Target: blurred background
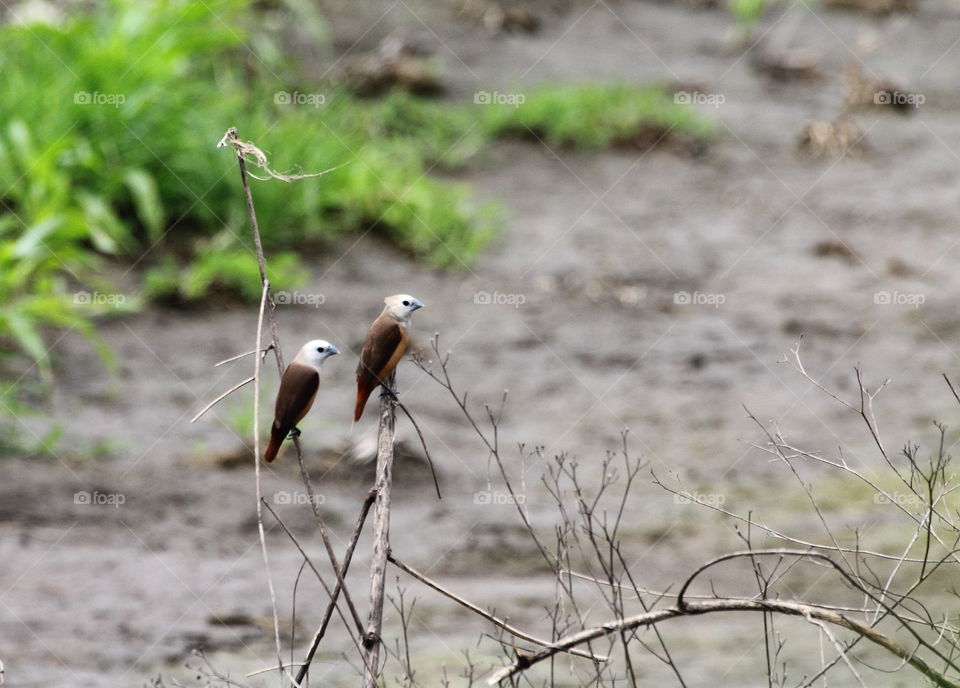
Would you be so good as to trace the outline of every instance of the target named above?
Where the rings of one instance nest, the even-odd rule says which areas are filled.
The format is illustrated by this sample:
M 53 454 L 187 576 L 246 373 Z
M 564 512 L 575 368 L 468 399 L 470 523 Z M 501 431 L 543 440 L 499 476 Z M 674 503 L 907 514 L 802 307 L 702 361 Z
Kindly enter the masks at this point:
M 331 172 L 317 179 L 252 181 L 285 358 L 310 338 L 327 338 L 344 353 L 326 363 L 323 391 L 300 429 L 322 510 L 342 551 L 374 473 L 369 451 L 376 413 L 351 426 L 353 374 L 362 338 L 387 294 L 411 293 L 427 305 L 414 316 L 413 346 L 430 359 L 433 333 L 478 416 L 508 390 L 500 439 L 530 520 L 549 539 L 559 511 L 540 478 L 559 452 L 575 459 L 588 490 L 603 478 L 602 460 L 628 427 L 630 450 L 648 463 L 631 488 L 622 541 L 633 574 L 652 590 L 665 590 L 712 555 L 742 547 L 733 518 L 670 494 L 652 478 L 811 541 L 826 538 L 801 485 L 786 467 L 755 446 L 766 438 L 747 411 L 808 449 L 838 454 L 882 485 L 889 477 L 864 422 L 780 360 L 798 343 L 808 375 L 850 403 L 859 403 L 854 364 L 870 389 L 893 379 L 874 406 L 888 448 L 939 442 L 932 420 L 954 423 L 958 408 L 940 374 L 956 372 L 960 327 L 957 217 L 960 146 L 960 7 L 946 0 L 477 0 L 69 1 L 4 2 L 0 20 L 0 654 L 10 686 L 204 685 L 191 650 L 201 646 L 216 668 L 237 678 L 274 662 L 272 614 L 254 514 L 252 386 L 229 396 L 193 425 L 189 421 L 207 402 L 253 373 L 249 357 L 215 368 L 215 362 L 254 349 L 260 282 L 234 154 L 215 146 L 229 126 L 263 150 L 278 173 Z M 398 389 L 422 425 L 445 492 L 437 502 L 414 430 L 401 417 L 391 544 L 404 561 L 531 631 L 547 636 L 554 585 L 485 449 L 444 390 L 408 361 L 399 368 Z M 769 685 L 760 620 L 729 615 L 662 628 L 689 685 Z M 466 649 L 483 670 L 503 662 L 482 621 L 393 570 L 417 604 L 410 639 L 426 686 L 460 674 Z M 807 465 L 803 476 L 836 531 L 897 551 L 905 532 L 862 483 Z M 305 573 L 291 599 L 303 559 L 275 522 L 266 521 L 285 649 L 300 659 L 326 602 L 320 586 Z M 292 450 L 263 474 L 263 492 L 318 563 L 325 563 Z M 805 621 L 783 621 L 790 686 L 819 671 L 823 638 Z M 337 620 L 310 674 L 316 684 L 355 685 L 348 638 Z M 829 598 L 837 583 L 807 569 L 784 596 Z M 362 538 L 350 580 L 364 609 L 370 542 Z M 583 610 L 594 623 L 610 618 L 595 585 L 583 587 Z M 670 669 L 648 656 L 637 660 L 638 674 L 659 684 L 675 680 Z M 268 364 L 263 385 L 261 429 L 268 425 L 278 377 Z M 915 674 L 883 675 L 864 668 L 868 685 L 915 685 Z M 556 685 L 581 685 L 584 674 L 565 668 Z M 714 579 L 735 588 L 744 575 L 734 567 Z M 831 685 L 858 685 L 840 664 Z M 400 616 L 389 607 L 385 626 L 396 634 Z M 957 604 L 941 583 L 944 608 Z

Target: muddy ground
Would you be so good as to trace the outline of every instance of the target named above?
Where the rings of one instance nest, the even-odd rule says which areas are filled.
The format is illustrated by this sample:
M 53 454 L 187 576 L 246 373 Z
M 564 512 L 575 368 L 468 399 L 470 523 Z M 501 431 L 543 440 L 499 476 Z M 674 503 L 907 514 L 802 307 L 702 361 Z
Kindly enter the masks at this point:
M 428 353 L 430 334 L 439 332 L 456 380 L 477 407 L 510 389 L 500 437 L 534 525 L 549 537 L 558 510 L 539 481 L 545 463 L 520 457 L 517 442 L 577 457 L 588 489 L 598 482 L 600 461 L 629 427 L 631 449 L 659 476 L 811 540 L 826 538 L 788 469 L 751 445 L 765 437 L 744 408 L 809 450 L 842 451 L 853 466 L 883 481 L 884 466 L 861 420 L 778 360 L 803 334 L 802 357 L 810 375 L 848 400 L 857 399 L 852 367 L 861 363 L 868 386 L 893 379 L 874 407 L 891 454 L 910 439 L 931 445 L 933 418 L 955 425 L 959 410 L 939 374 L 957 374 L 960 278 L 957 227 L 960 118 L 956 117 L 960 13 L 946 3 L 924 2 L 915 16 L 894 20 L 820 8 L 773 13 L 757 30 L 765 39 L 748 50 L 733 46 L 725 11 L 677 3 L 600 2 L 554 11 L 542 7 L 539 33 L 494 35 L 446 8 L 410 4 L 339 6 L 330 11 L 339 53 L 371 50 L 387 35 L 421 37 L 436 49 L 452 99 L 469 101 L 478 90 L 515 94 L 538 84 L 612 80 L 681 83 L 724 98 L 700 110 L 719 124 L 719 137 L 703 157 L 662 150 L 581 152 L 524 142 L 498 143 L 455 176 L 504 208 L 503 232 L 469 271 L 437 273 L 399 255 L 375 235 L 348 239 L 315 258 L 314 280 L 303 291 L 325 297 L 320 308 L 282 306 L 276 311 L 287 358 L 306 338 L 327 337 L 345 352 L 327 365 L 325 389 L 301 429 L 325 515 L 341 548 L 372 476 L 370 465 L 331 459 L 347 439 L 374 432 L 375 413 L 350 429 L 354 353 L 384 294 L 409 291 L 428 305 L 415 316 L 415 344 Z M 105 322 L 99 331 L 119 356 L 119 372 L 110 377 L 82 339 L 69 333 L 55 343 L 58 382 L 50 411 L 66 435 L 51 459 L 9 457 L 0 463 L 0 649 L 8 686 L 140 686 L 159 674 L 196 686 L 188 652 L 202 644 L 218 669 L 236 676 L 271 664 L 270 603 L 256 529 L 253 469 L 249 459 L 234 461 L 248 443 L 242 417 L 253 391 L 240 392 L 194 425 L 188 421 L 209 399 L 250 373 L 250 359 L 214 369 L 214 362 L 252 348 L 256 310 L 216 306 L 189 312 L 157 309 Z M 404 401 L 420 418 L 440 472 L 445 499 L 435 501 L 423 466 L 407 461 L 398 470 L 391 540 L 398 557 L 543 636 L 553 586 L 511 505 L 485 451 L 443 391 L 410 363 L 402 364 L 399 383 Z M 729 518 L 676 500 L 642 471 L 627 510 L 624 549 L 643 585 L 662 590 L 713 554 L 741 547 Z M 766 685 L 759 619 L 729 617 L 678 621 L 663 630 L 689 685 Z M 806 122 L 834 117 L 843 99 L 841 72 L 869 34 L 881 36 L 876 50 L 862 57 L 865 70 L 926 96 L 908 117 L 875 109 L 855 114 L 869 148 L 857 157 L 803 158 L 795 146 Z M 400 574 L 400 582 L 419 598 L 411 630 L 420 680 L 438 686 L 440 666 L 457 675 L 467 648 L 483 668 L 500 661 L 485 624 Z M 291 593 L 301 557 L 268 515 L 269 556 L 284 635 L 296 626 L 298 659 L 322 609 L 323 592 L 304 574 L 293 623 Z M 861 524 L 889 547 L 901 535 L 888 512 L 825 469 L 804 468 L 836 528 Z M 821 62 L 822 81 L 785 83 L 762 77 L 752 67 L 758 52 L 786 47 L 807 50 Z M 792 685 L 818 668 L 822 638 L 806 623 L 783 621 Z M 343 626 L 337 624 L 316 665 L 314 684 L 355 685 Z M 263 493 L 275 502 L 304 495 L 292 454 L 263 471 Z M 326 563 L 306 505 L 276 505 L 316 562 Z M 790 594 L 829 597 L 837 588 L 818 571 L 806 571 Z M 369 541 L 363 539 L 350 580 L 363 610 Z M 663 664 L 637 652 L 638 673 L 657 684 L 669 677 Z M 610 617 L 594 587 L 583 584 L 582 598 L 593 622 Z M 919 679 L 907 670 L 893 677 L 863 669 L 869 685 L 912 685 Z M 476 303 L 477 292 L 523 297 L 519 306 Z M 734 588 L 748 571 L 733 569 L 713 578 Z M 569 675 L 564 662 L 557 683 L 579 685 L 586 668 Z M 277 377 L 271 368 L 262 397 L 269 406 Z M 703 303 L 676 304 L 677 292 L 696 293 Z M 25 425 L 42 435 L 50 421 L 33 417 Z M 841 667 L 830 685 L 855 685 Z M 113 504 L 76 503 L 78 492 Z M 410 426 L 401 419 L 402 439 L 416 442 Z M 390 610 L 387 629 L 396 632 L 398 616 Z

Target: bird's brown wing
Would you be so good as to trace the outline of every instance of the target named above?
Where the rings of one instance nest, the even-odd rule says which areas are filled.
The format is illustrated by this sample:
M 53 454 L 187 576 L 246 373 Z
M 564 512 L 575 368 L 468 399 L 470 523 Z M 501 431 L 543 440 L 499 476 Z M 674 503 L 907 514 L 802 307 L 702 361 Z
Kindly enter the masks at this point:
M 407 330 L 392 318 L 381 316 L 372 325 L 364 342 L 357 370 L 357 399 L 355 409 L 355 421 L 359 420 L 369 396 L 376 387 L 387 380 L 406 351 L 409 337 Z
M 315 368 L 297 363 L 291 363 L 284 372 L 276 400 L 275 411 L 274 428 L 285 435 L 289 430 L 293 429 L 306 414 L 312 405 L 319 387 L 319 374 Z

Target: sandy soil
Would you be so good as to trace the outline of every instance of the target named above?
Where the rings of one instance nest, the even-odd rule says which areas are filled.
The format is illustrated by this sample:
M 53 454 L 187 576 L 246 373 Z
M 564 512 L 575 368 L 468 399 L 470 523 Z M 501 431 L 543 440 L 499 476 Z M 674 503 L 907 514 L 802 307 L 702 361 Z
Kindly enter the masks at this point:
M 670 3 L 598 3 L 544 16 L 539 34 L 490 36 L 444 9 L 402 4 L 336 9 L 333 27 L 339 51 L 370 49 L 386 35 L 425 35 L 444 63 L 451 98 L 470 99 L 476 90 L 519 92 L 537 84 L 599 80 L 692 82 L 725 101 L 702 112 L 719 121 L 721 136 L 702 159 L 661 151 L 584 153 L 519 142 L 499 144 L 457 176 L 506 209 L 502 235 L 468 272 L 433 273 L 397 255 L 375 237 L 346 241 L 316 259 L 315 280 L 302 291 L 325 296 L 321 308 L 279 307 L 278 316 L 287 356 L 308 337 L 329 338 L 346 353 L 328 364 L 325 390 L 302 429 L 326 516 L 342 546 L 370 477 L 370 466 L 320 461 L 348 437 L 354 353 L 384 294 L 406 290 L 428 304 L 415 319 L 415 343 L 425 349 L 434 331 L 453 354 L 455 376 L 478 405 L 511 390 L 503 430 L 505 447 L 521 442 L 577 456 L 589 483 L 624 427 L 655 473 L 704 493 L 725 495 L 727 508 L 754 509 L 810 538 L 823 537 L 786 470 L 749 445 L 763 437 L 742 406 L 810 449 L 843 448 L 848 460 L 873 476 L 881 472 L 880 458 L 859 421 L 777 359 L 804 334 L 805 363 L 815 379 L 849 397 L 856 392 L 851 366 L 861 363 L 869 386 L 893 378 L 876 409 L 890 447 L 932 439 L 930 420 L 953 421 L 958 411 L 939 373 L 956 374 L 959 324 L 956 222 L 960 121 L 955 115 L 959 13 L 932 1 L 902 24 L 823 10 L 770 17 L 759 27 L 766 47 L 807 48 L 821 59 L 826 80 L 810 84 L 771 84 L 751 69 L 752 53 L 729 47 L 725 12 Z M 247 389 L 192 426 L 188 419 L 216 394 L 249 374 L 250 360 L 214 369 L 213 362 L 252 348 L 255 310 L 216 308 L 199 312 L 153 311 L 104 323 L 100 331 L 119 356 L 120 371 L 109 377 L 81 339 L 69 334 L 56 343 L 58 386 L 50 409 L 66 436 L 54 459 L 8 457 L 0 465 L 0 653 L 10 686 L 138 686 L 160 673 L 194 679 L 183 667 L 192 646 L 205 645 L 219 668 L 238 674 L 271 664 L 270 602 L 256 534 L 252 466 L 223 467 L 224 457 L 244 449 L 235 422 L 253 394 Z M 518 622 L 547 634 L 543 610 L 553 593 L 510 505 L 477 503 L 477 492 L 500 489 L 483 450 L 437 386 L 407 362 L 399 372 L 403 398 L 422 420 L 441 473 L 446 497 L 437 504 L 418 465 L 399 473 L 391 545 L 403 559 Z M 666 586 L 712 553 L 738 547 L 731 523 L 693 506 L 677 503 L 644 473 L 627 513 L 631 528 L 623 546 L 650 587 Z M 872 150 L 857 159 L 807 159 L 796 155 L 796 141 L 806 121 L 833 117 L 842 97 L 840 74 L 859 38 L 878 30 L 889 35 L 864 61 L 868 70 L 927 96 L 911 117 L 869 111 L 857 116 Z M 690 684 L 765 685 L 761 633 L 755 620 L 729 617 L 667 630 Z M 469 648 L 485 665 L 496 660 L 493 642 L 475 643 L 485 625 L 403 578 L 418 596 L 416 649 L 427 678 L 443 663 L 456 675 L 460 650 Z M 267 535 L 284 630 L 291 625 L 291 588 L 302 560 L 275 525 Z M 544 466 L 509 452 L 533 521 L 548 533 L 557 510 L 538 481 Z M 819 650 L 815 630 L 784 622 L 795 678 L 816 668 Z M 326 645 L 314 680 L 353 686 L 351 667 L 338 656 L 350 645 L 340 631 Z M 292 455 L 264 471 L 263 493 L 303 495 Z M 302 644 L 322 610 L 322 591 L 304 575 L 295 624 Z M 317 562 L 324 561 L 306 506 L 277 506 Z M 836 522 L 877 524 L 877 506 L 868 498 L 835 509 Z M 521 306 L 477 304 L 477 292 L 523 296 Z M 363 603 L 367 540 L 358 549 L 353 587 Z M 924 297 L 922 306 L 876 304 L 877 292 Z M 675 304 L 679 291 L 723 298 L 720 306 Z M 645 657 L 639 670 L 652 681 L 662 681 L 664 668 Z M 75 504 L 78 491 L 123 504 Z M 93 459 L 86 447 L 108 441 L 109 457 Z M 374 414 L 367 414 L 353 436 L 373 431 Z M 268 406 L 277 380 L 272 369 L 263 396 Z M 811 575 L 807 592 L 829 590 Z M 892 677 L 866 674 L 883 685 L 899 685 Z M 840 670 L 832 685 L 854 685 Z M 25 420 L 39 434 L 48 421 Z M 598 596 L 584 587 L 588 607 Z

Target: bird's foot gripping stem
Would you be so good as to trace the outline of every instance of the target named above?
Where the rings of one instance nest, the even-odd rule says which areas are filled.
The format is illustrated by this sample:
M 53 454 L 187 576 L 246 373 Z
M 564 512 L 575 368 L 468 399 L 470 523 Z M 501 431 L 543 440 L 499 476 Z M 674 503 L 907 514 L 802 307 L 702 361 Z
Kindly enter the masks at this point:
M 301 432 L 298 428 L 294 427 L 289 433 L 288 435 L 288 439 L 295 439 L 301 436 Z
M 399 401 L 399 393 L 390 387 L 385 383 L 381 383 L 381 395 L 391 397 L 395 401 Z

